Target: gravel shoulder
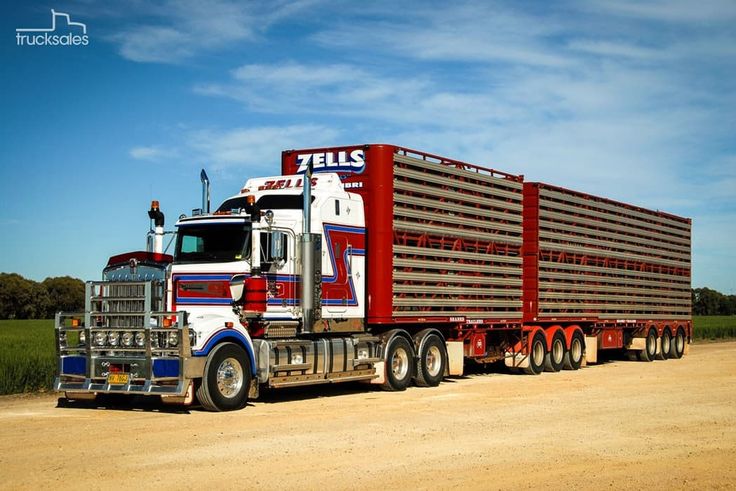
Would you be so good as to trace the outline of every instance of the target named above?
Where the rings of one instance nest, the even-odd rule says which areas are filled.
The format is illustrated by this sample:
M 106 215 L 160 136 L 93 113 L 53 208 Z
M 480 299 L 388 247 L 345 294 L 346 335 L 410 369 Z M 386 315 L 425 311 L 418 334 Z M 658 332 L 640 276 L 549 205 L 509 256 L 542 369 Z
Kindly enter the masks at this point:
M 476 374 L 448 380 L 436 388 L 411 388 L 403 393 L 380 392 L 358 384 L 273 391 L 240 412 L 211 414 L 195 408 L 184 410 L 138 401 L 133 404 L 114 403 L 107 409 L 80 406 L 58 407 L 56 394 L 0 397 L 0 488 L 106 488 L 133 487 L 255 489 L 348 489 L 407 488 L 426 489 L 571 488 L 736 488 L 736 342 L 693 345 L 685 358 L 650 363 L 611 361 L 572 372 L 546 373 L 536 377 L 500 374 Z

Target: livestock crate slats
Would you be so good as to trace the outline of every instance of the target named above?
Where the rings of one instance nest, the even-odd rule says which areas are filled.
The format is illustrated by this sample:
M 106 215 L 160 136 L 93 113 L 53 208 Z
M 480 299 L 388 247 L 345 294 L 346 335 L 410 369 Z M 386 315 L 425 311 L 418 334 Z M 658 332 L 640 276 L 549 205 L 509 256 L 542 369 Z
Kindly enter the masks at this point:
M 422 315 L 447 315 L 500 316 L 516 319 L 520 318 L 522 262 L 520 250 L 522 239 L 522 210 L 523 186 L 521 181 L 480 173 L 474 168 L 467 169 L 460 165 L 437 162 L 396 154 L 394 158 L 393 257 L 393 315 L 399 317 Z
M 524 197 L 536 205 L 524 209 L 532 217 L 525 225 L 525 233 L 539 240 L 525 257 L 526 265 L 536 271 L 535 292 L 527 293 L 525 298 L 539 301 L 534 317 L 540 319 L 575 318 L 625 319 L 688 318 L 691 309 L 690 278 L 691 259 L 690 248 L 690 222 L 686 219 L 540 183 L 527 183 Z

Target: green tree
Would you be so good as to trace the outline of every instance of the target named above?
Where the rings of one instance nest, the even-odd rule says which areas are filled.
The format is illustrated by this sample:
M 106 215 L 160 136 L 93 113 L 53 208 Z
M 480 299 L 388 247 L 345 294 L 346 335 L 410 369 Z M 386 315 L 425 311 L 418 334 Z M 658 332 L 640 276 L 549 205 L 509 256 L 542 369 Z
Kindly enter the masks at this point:
M 67 276 L 63 277 L 53 277 L 47 278 L 41 283 L 48 293 L 49 303 L 46 311 L 47 317 L 53 317 L 57 311 L 78 311 L 83 310 L 84 306 L 85 285 L 83 281 Z
M 37 282 L 26 279 L 15 273 L 0 273 L 0 318 L 7 319 L 27 319 L 45 317 L 49 299 L 45 288 Z

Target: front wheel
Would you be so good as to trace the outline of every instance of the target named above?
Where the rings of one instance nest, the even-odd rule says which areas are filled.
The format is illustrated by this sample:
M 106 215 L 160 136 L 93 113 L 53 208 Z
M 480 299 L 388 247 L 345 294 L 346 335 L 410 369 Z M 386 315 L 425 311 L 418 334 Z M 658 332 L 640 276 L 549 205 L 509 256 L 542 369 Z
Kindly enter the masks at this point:
M 241 409 L 246 405 L 251 379 L 251 369 L 249 359 L 244 349 L 233 343 L 224 343 L 219 345 L 211 352 L 205 365 L 204 375 L 197 391 L 197 397 L 204 409 L 212 411 L 225 411 Z

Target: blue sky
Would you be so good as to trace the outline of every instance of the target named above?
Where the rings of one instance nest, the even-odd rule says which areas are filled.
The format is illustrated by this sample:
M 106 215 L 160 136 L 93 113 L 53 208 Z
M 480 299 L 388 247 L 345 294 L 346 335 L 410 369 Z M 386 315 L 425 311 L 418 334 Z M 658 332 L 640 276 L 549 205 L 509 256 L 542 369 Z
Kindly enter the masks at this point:
M 393 143 L 524 175 L 528 180 L 543 181 L 693 218 L 693 284 L 736 294 L 736 3 L 730 0 L 499 2 L 200 1 L 145 1 L 3 2 L 0 91 L 0 271 L 15 272 L 36 280 L 61 274 L 96 280 L 109 255 L 144 247 L 149 200 L 160 199 L 169 226 L 200 203 L 199 169 L 204 166 L 211 177 L 214 203 L 234 194 L 248 177 L 278 174 L 281 149 L 372 142 Z M 16 29 L 50 26 L 51 8 L 87 25 L 88 46 L 17 46 Z

